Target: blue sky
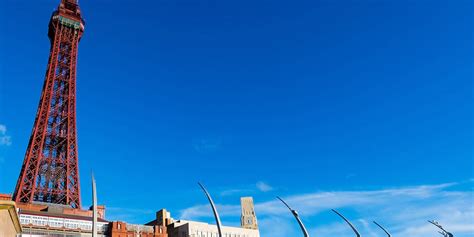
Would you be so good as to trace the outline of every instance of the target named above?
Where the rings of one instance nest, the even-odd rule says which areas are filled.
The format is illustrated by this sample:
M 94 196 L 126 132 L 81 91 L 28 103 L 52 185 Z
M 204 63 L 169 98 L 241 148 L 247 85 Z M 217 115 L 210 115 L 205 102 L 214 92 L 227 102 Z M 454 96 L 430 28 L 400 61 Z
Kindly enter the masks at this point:
M 140 223 L 153 219 L 155 210 L 167 207 L 176 218 L 186 218 L 212 222 L 206 200 L 196 183 L 203 182 L 219 204 L 225 224 L 237 225 L 239 196 L 250 195 L 254 196 L 263 236 L 296 236 L 299 230 L 289 214 L 273 199 L 278 194 L 298 208 L 314 234 L 348 236 L 352 234 L 329 209 L 340 208 L 368 235 L 373 235 L 374 226 L 365 224 L 375 218 L 397 233 L 417 236 L 436 235 L 435 230 L 426 224 L 426 219 L 438 219 L 459 236 L 474 236 L 473 180 L 473 49 L 472 38 L 473 18 L 471 1 L 346 0 L 288 1 L 242 1 L 146 0 L 140 2 L 128 0 L 80 0 L 87 25 L 79 50 L 77 84 L 77 112 L 80 168 L 83 207 L 90 205 L 90 171 L 95 172 L 101 202 L 108 206 L 108 218 Z M 49 48 L 47 27 L 50 15 L 59 0 L 20 1 L 0 0 L 0 148 L 0 194 L 13 192 L 30 134 L 43 82 Z

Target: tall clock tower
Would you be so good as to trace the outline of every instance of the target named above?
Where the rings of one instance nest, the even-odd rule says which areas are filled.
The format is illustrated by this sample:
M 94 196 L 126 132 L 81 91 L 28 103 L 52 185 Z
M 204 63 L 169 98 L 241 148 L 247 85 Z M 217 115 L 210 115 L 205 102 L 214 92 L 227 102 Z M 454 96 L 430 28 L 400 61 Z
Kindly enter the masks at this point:
M 242 197 L 241 200 L 241 226 L 242 228 L 251 229 L 257 230 L 258 228 L 257 220 L 254 208 L 253 198 L 251 197 Z

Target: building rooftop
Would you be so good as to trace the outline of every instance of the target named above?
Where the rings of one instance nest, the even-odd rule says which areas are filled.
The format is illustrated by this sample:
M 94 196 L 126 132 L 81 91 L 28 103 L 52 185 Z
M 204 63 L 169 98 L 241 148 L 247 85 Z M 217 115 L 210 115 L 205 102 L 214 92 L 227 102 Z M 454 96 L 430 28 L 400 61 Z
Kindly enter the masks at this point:
M 26 210 L 20 209 L 20 210 L 19 214 L 22 215 L 22 214 L 27 215 L 33 215 L 40 216 L 53 217 L 78 220 L 83 220 L 92 221 L 92 217 L 79 215 L 75 215 L 60 213 L 55 212 L 57 211 L 52 212 L 44 211 L 38 211 Z M 102 218 L 97 218 L 98 222 L 103 222 L 107 223 L 110 222 Z

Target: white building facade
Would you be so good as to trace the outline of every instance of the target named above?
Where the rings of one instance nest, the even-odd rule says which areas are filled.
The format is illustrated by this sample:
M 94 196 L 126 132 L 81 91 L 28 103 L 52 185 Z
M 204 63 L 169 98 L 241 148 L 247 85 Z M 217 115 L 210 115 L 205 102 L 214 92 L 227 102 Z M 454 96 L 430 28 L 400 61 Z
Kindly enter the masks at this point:
M 206 223 L 200 222 L 181 220 L 179 220 L 172 223 L 168 228 L 173 230 L 171 231 L 169 230 L 170 237 L 218 237 L 218 233 L 217 226 Z M 223 237 L 260 237 L 258 230 L 251 229 L 247 229 L 236 227 L 222 226 L 222 233 Z
M 43 215 L 25 214 L 20 214 L 20 222 L 23 227 L 23 232 L 20 236 L 26 237 L 47 236 L 65 236 L 69 237 L 76 236 L 91 236 L 92 228 L 92 221 L 90 220 L 79 219 L 64 217 Z M 105 236 L 108 226 L 108 222 L 99 221 L 97 225 L 98 227 L 98 236 Z

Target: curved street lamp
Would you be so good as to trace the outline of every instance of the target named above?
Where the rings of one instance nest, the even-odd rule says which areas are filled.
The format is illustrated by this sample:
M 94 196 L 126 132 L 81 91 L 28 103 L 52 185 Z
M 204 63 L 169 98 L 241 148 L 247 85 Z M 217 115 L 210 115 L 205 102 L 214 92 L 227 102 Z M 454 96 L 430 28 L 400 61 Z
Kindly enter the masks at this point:
M 445 237 L 453 237 L 453 234 L 447 231 L 437 222 L 433 220 L 434 221 L 427 221 L 432 224 L 442 230 L 440 231 L 438 232 L 443 235 Z
M 213 212 L 215 218 L 218 231 L 218 237 L 222 237 L 222 233 L 221 228 L 222 227 L 220 219 L 217 211 L 213 201 L 210 195 L 203 185 L 202 184 L 198 182 L 198 184 L 202 189 L 206 195 L 209 201 L 212 208 Z
M 391 237 L 391 234 L 383 227 L 375 221 L 372 222 L 375 224 L 383 230 L 388 236 L 389 237 Z
M 284 200 L 279 197 L 277 197 L 290 211 L 296 219 L 304 235 L 304 237 L 309 237 L 309 235 L 303 223 L 299 217 L 299 216 L 296 210 L 293 210 Z
M 361 236 L 359 232 L 357 230 L 348 219 L 347 219 L 341 214 L 335 210 L 334 209 L 330 209 L 338 215 L 349 225 L 356 235 L 358 237 L 360 237 Z
M 92 237 L 96 237 L 98 236 L 97 233 L 97 198 L 96 187 L 96 183 L 93 172 L 92 174 L 92 191 L 93 207 L 93 211 L 92 230 Z

